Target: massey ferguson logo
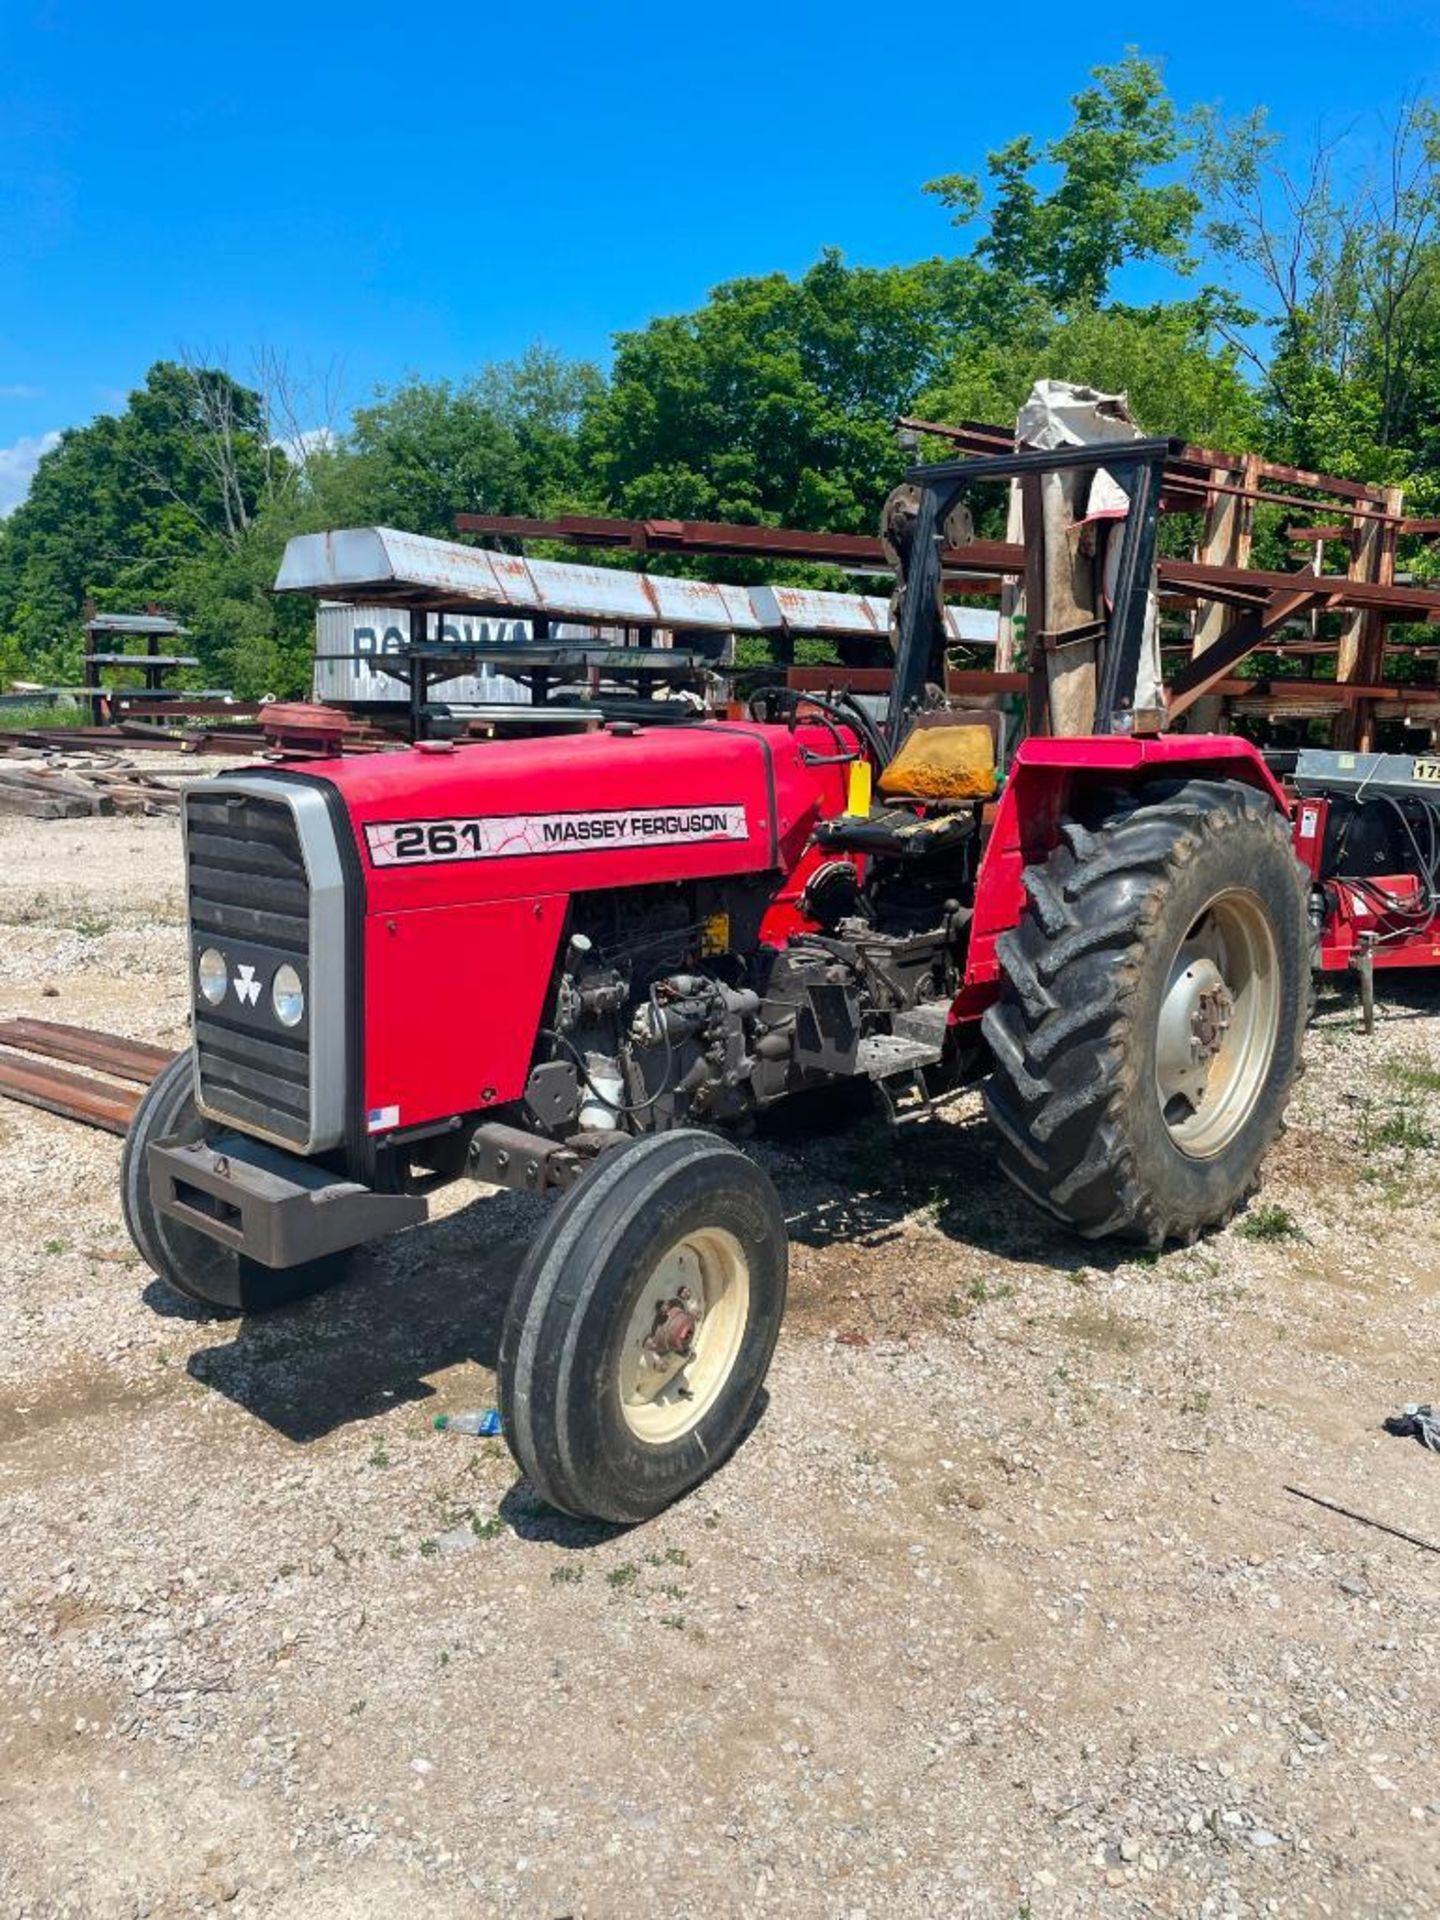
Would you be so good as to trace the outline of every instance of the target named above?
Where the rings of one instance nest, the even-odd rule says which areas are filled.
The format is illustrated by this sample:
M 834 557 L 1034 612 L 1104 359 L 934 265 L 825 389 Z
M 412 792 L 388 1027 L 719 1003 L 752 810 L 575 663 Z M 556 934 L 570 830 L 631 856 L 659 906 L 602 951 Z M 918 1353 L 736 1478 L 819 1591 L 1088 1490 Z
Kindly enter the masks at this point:
M 257 1003 L 261 992 L 261 985 L 258 979 L 253 965 L 245 963 L 238 966 L 234 983 L 235 995 L 242 1005 L 253 1005 Z
M 374 865 L 417 864 L 597 851 L 748 839 L 749 830 L 744 806 L 727 804 L 674 808 L 653 808 L 370 824 L 365 829 L 371 859 Z

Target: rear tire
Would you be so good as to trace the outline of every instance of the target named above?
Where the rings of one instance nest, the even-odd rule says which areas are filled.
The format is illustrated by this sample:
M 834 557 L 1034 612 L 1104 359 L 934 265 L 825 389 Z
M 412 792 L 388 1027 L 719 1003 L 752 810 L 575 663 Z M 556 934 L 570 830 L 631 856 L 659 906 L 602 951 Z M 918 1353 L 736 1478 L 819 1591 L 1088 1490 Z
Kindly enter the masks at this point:
M 683 1495 L 725 1461 L 744 1431 L 772 1358 L 785 1303 L 789 1251 L 780 1203 L 768 1176 L 734 1147 L 706 1133 L 685 1129 L 647 1137 L 611 1151 L 555 1209 L 524 1263 L 503 1325 L 498 1389 L 506 1437 L 518 1464 L 538 1495 L 565 1514 L 628 1524 L 645 1521 Z
M 983 1021 L 995 1065 L 985 1093 L 1005 1173 L 1035 1202 L 1087 1238 L 1114 1235 L 1156 1248 L 1225 1222 L 1252 1190 L 1297 1078 L 1310 998 L 1307 886 L 1282 815 L 1262 794 L 1240 783 L 1194 780 L 1149 790 L 1143 800 L 1091 826 L 1066 821 L 1059 848 L 1024 874 L 1027 903 L 1019 925 L 997 943 L 1005 978 L 1001 997 Z
M 195 1102 L 193 1055 L 188 1049 L 161 1071 L 141 1099 L 125 1137 L 121 1163 L 121 1205 L 126 1226 L 136 1247 L 152 1270 L 180 1292 L 223 1315 L 262 1313 L 317 1293 L 342 1278 L 348 1267 L 349 1252 L 336 1253 L 292 1268 L 275 1269 L 239 1255 L 196 1230 L 158 1212 L 151 1197 L 147 1149 L 159 1140 L 186 1145 L 205 1138 L 205 1126 Z

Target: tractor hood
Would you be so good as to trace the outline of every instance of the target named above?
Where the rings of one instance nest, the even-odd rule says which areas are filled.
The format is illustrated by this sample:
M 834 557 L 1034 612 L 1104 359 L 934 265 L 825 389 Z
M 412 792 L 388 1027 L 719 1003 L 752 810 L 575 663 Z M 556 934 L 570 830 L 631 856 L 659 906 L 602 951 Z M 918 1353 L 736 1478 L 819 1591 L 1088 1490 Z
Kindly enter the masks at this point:
M 809 756 L 834 756 L 836 736 L 826 727 L 701 722 L 691 725 L 601 731 L 576 738 L 429 744 L 399 752 L 336 758 L 307 765 L 303 771 L 333 787 L 349 816 L 364 873 L 368 912 L 377 913 L 708 878 L 794 866 L 820 817 L 843 807 L 843 767 L 816 767 Z

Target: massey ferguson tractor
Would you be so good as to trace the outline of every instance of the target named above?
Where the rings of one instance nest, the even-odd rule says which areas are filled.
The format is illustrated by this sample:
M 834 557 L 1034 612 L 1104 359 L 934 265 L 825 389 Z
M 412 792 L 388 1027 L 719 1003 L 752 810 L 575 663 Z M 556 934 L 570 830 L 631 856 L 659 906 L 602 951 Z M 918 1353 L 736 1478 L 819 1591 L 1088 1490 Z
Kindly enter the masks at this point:
M 149 1265 L 183 1292 L 222 1311 L 257 1313 L 334 1283 L 357 1245 L 422 1221 L 433 1184 L 459 1176 L 556 1197 L 513 1288 L 499 1356 L 505 1438 L 539 1496 L 570 1514 L 638 1523 L 686 1492 L 723 1461 L 742 1433 L 768 1369 L 786 1299 L 787 1230 L 772 1181 L 725 1133 L 787 1100 L 821 1111 L 861 1088 L 909 1116 L 980 1080 L 1002 1169 L 1033 1202 L 1080 1234 L 1159 1247 L 1223 1223 L 1252 1191 L 1299 1069 L 1310 977 L 1309 877 L 1296 859 L 1285 798 L 1259 754 L 1243 740 L 1161 732 L 1151 587 L 1159 477 L 1171 441 L 1134 439 L 914 468 L 886 516 L 899 574 L 893 690 L 882 718 L 849 696 L 767 691 L 746 718 L 612 724 L 583 737 L 454 742 L 275 766 L 205 782 L 184 799 L 194 1046 L 151 1086 L 125 1143 L 122 1198 L 131 1235 Z M 1031 709 L 1026 737 L 997 765 L 998 715 L 950 710 L 942 696 L 941 558 L 976 484 L 1013 481 L 1076 509 L 1049 561 L 1074 560 L 1063 619 L 1048 589 L 1030 600 Z

